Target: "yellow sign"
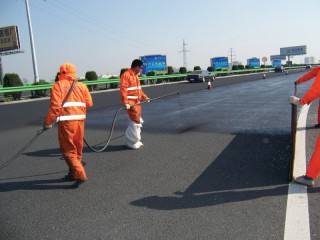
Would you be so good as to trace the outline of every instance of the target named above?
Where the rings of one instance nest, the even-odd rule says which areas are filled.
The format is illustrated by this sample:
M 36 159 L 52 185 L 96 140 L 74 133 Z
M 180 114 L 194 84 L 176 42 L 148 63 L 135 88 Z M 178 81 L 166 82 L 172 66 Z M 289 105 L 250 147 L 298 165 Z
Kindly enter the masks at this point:
M 17 26 L 7 26 L 9 27 L 4 27 L 0 28 L 0 52 L 12 50 L 21 48 L 20 47 L 20 43 L 19 40 L 18 30 Z

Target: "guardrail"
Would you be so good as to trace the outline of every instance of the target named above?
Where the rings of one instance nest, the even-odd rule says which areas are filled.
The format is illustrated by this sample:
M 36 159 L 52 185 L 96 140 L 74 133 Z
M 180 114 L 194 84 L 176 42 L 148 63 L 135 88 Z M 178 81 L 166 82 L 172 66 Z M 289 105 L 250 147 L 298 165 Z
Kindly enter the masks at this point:
M 54 83 L 52 82 L 53 83 L 41 84 L 37 85 L 27 84 L 23 86 L 13 87 L 5 87 L 1 86 L 0 89 L 0 93 L 22 92 L 25 91 L 33 91 L 40 90 L 51 89 Z M 115 78 L 111 79 L 107 78 L 99 78 L 99 79 L 92 81 L 80 81 L 83 83 L 89 86 L 93 85 L 104 84 L 118 83 L 120 82 L 120 78 Z M 166 75 L 154 76 L 140 77 L 141 82 L 142 81 L 151 80 L 166 79 L 179 78 L 186 77 L 187 74 L 176 74 L 172 75 Z
M 50 89 L 52 88 L 53 83 L 46 83 L 48 84 L 35 85 L 31 84 L 27 84 L 23 86 L 15 87 L 4 87 L 0 85 L 0 93 L 8 93 L 15 92 L 32 91 Z M 255 73 L 268 71 L 272 71 L 275 69 L 273 68 L 258 68 L 256 69 L 233 70 L 225 71 L 216 71 L 212 72 L 215 76 L 219 77 L 220 76 L 224 76 L 236 74 Z M 171 75 L 166 75 L 148 76 L 144 76 L 140 77 L 141 82 L 142 81 L 151 81 L 152 84 L 154 80 L 169 79 L 175 79 L 184 78 L 188 75 L 186 74 L 173 74 Z M 118 83 L 120 82 L 120 78 L 115 78 L 111 79 L 107 78 L 99 78 L 99 79 L 92 81 L 80 81 L 83 83 L 89 86 L 93 85 L 104 84 Z M 288 69 L 298 69 L 302 68 L 301 66 L 299 67 L 286 67 L 286 71 Z

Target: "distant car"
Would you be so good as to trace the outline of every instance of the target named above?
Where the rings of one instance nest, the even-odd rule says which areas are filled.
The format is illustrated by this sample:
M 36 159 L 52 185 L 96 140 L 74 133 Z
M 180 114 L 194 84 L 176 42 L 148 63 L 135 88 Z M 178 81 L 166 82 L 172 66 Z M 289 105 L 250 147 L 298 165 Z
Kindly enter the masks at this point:
M 204 82 L 213 81 L 215 77 L 212 73 L 206 70 L 195 70 L 188 74 L 187 75 L 187 79 L 190 83 L 197 82 Z
M 274 72 L 284 72 L 285 70 L 286 69 L 282 66 L 277 66 L 276 68 L 275 66 Z
M 306 65 L 306 69 L 311 69 L 313 67 L 310 65 Z

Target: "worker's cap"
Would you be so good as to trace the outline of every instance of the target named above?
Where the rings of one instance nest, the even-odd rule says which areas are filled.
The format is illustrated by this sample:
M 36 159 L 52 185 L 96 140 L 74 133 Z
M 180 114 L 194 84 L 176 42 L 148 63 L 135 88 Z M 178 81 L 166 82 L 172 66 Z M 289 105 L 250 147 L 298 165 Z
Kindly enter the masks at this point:
M 70 63 L 65 63 L 61 65 L 60 68 L 60 74 L 74 74 L 76 73 L 76 69 L 75 65 L 74 65 Z

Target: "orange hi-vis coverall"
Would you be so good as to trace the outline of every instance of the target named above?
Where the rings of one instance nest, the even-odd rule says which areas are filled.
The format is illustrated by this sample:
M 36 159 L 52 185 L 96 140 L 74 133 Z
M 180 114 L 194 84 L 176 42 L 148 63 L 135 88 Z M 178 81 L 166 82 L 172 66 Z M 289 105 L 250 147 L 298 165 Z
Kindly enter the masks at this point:
M 82 159 L 84 128 L 84 122 L 86 118 L 86 108 L 92 106 L 93 104 L 91 96 L 86 85 L 79 82 L 75 82 L 73 90 L 62 107 L 62 104 L 73 82 L 76 81 L 76 70 L 74 65 L 70 64 L 63 64 L 60 68 L 59 80 L 53 86 L 51 92 L 51 101 L 48 113 L 44 124 L 51 125 L 55 120 L 58 124 L 58 137 L 61 151 L 66 162 L 69 167 L 69 171 L 68 176 L 76 180 L 86 180 L 87 178 L 84 168 L 81 163 Z
M 317 77 L 309 89 L 306 93 L 300 100 L 301 105 L 308 104 L 309 104 L 315 99 L 320 97 L 320 67 L 318 67 L 313 69 L 306 75 L 313 76 Z M 311 158 L 309 162 L 306 174 L 309 177 L 314 179 L 318 178 L 318 177 L 320 173 L 320 134 L 319 134 L 317 139 L 315 148 Z
M 304 82 L 308 81 L 317 76 L 320 70 L 320 67 L 316 67 L 314 68 L 306 74 L 301 77 L 296 81 L 298 85 L 299 84 L 300 84 Z M 320 100 L 319 98 L 318 109 L 318 124 L 320 124 Z
M 140 81 L 138 76 L 134 74 L 134 72 L 130 69 L 126 70 L 121 76 L 120 83 L 120 93 L 122 101 L 122 104 L 126 104 L 135 105 L 128 109 L 127 111 L 129 118 L 133 121 L 139 124 L 140 124 L 141 120 L 141 109 L 140 100 L 144 100 L 148 99 L 148 97 L 142 90 L 140 85 Z

